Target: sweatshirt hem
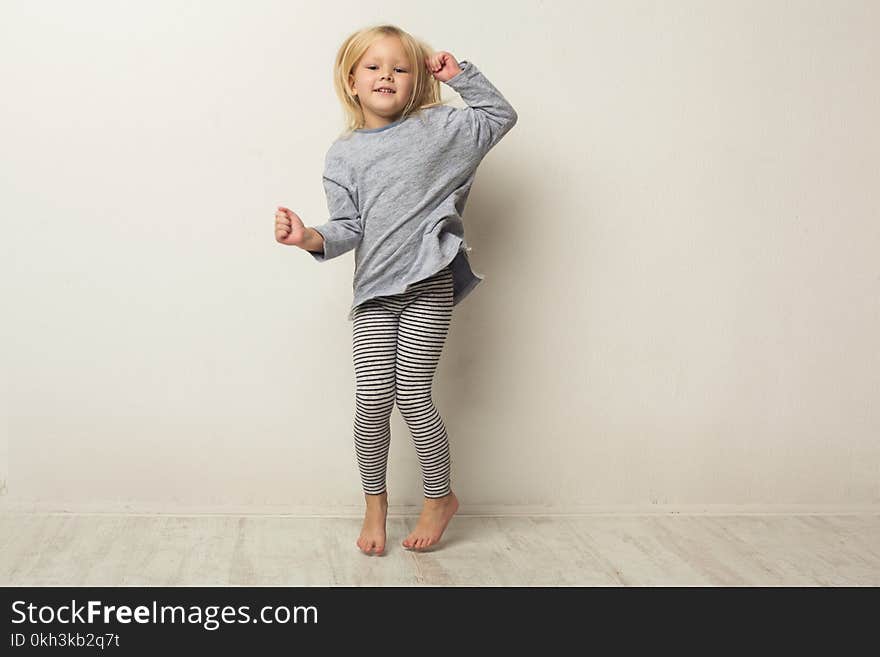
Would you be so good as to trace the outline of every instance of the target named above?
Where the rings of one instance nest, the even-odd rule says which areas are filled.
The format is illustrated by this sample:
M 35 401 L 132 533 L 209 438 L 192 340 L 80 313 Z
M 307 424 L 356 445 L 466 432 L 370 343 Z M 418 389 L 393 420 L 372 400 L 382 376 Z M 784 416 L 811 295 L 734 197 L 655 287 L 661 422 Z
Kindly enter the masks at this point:
M 454 287 L 453 306 L 457 305 L 481 282 L 485 279 L 485 275 L 474 272 L 466 255 L 469 248 L 465 246 L 463 238 L 459 236 L 454 237 L 460 243 L 454 255 L 435 271 L 427 275 L 421 275 L 417 278 L 406 282 L 402 288 L 398 288 L 394 291 L 381 294 L 374 294 L 352 304 L 347 317 L 348 321 L 353 321 L 355 308 L 377 297 L 391 296 L 405 293 L 414 284 L 438 273 L 447 267 L 451 269 L 453 274 Z M 459 287 L 461 280 L 463 284 Z

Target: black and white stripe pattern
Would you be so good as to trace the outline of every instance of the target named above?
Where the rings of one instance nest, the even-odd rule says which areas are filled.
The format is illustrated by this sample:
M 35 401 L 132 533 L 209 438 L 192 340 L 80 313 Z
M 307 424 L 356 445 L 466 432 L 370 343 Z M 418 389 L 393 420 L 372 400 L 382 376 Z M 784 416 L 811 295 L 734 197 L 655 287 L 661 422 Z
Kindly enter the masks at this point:
M 353 313 L 353 356 L 356 378 L 356 408 L 354 424 L 355 450 L 364 492 L 370 494 L 380 494 L 386 490 L 386 473 L 391 434 L 390 417 L 395 402 L 409 428 L 421 467 L 425 498 L 439 498 L 450 493 L 450 453 L 446 428 L 433 403 L 432 394 L 433 379 L 449 329 L 453 308 L 453 273 L 448 266 L 433 275 L 413 284 L 404 293 L 373 298 L 357 306 Z

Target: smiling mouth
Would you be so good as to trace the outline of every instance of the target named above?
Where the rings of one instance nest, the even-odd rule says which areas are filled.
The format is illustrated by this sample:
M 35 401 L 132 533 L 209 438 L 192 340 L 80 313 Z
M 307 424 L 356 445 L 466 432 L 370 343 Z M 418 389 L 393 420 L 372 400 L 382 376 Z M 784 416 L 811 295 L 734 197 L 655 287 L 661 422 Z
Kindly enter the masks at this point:
M 397 92 L 393 91 L 383 91 L 379 89 L 373 91 L 376 93 L 379 93 L 385 95 L 393 95 Z

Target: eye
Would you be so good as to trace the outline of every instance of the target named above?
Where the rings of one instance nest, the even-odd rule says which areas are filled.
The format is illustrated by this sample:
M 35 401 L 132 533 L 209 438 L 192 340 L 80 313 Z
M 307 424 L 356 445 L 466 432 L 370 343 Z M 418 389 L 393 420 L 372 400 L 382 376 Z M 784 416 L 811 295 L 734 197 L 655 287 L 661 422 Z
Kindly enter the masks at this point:
M 404 73 L 408 72 L 406 70 L 399 67 L 398 67 L 394 69 L 397 70 L 401 71 L 400 72 Z M 365 67 L 369 69 L 377 68 L 376 65 L 369 65 Z

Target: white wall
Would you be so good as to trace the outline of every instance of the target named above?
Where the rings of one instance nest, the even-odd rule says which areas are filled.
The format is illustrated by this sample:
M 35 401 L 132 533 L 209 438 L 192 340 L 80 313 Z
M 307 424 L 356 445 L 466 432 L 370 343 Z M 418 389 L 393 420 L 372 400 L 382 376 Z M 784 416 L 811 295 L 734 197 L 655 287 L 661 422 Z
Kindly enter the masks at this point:
M 435 400 L 451 436 L 454 486 L 466 511 L 879 509 L 880 505 L 880 127 L 880 5 L 875 2 L 573 2 L 411 3 L 169 2 L 4 2 L 0 7 L 3 265 L 4 444 L 0 445 L 0 498 L 6 510 L 355 512 L 363 502 L 353 449 L 354 378 L 350 329 L 352 254 L 326 264 L 273 241 L 273 209 L 287 204 L 314 226 L 326 220 L 321 175 L 325 149 L 343 125 L 329 77 L 335 49 L 350 30 L 387 20 L 480 67 L 517 109 L 520 121 L 481 165 L 465 216 L 472 263 L 487 279 L 457 309 L 435 386 Z M 420 474 L 406 425 L 395 408 L 389 482 L 391 506 L 420 504 Z

